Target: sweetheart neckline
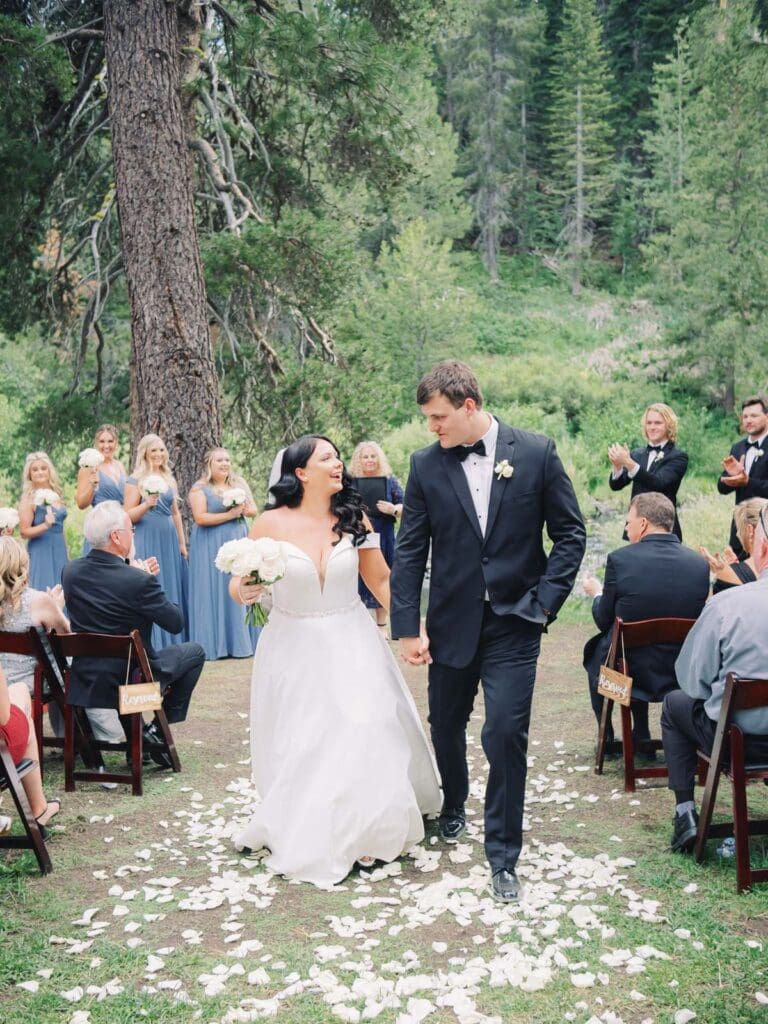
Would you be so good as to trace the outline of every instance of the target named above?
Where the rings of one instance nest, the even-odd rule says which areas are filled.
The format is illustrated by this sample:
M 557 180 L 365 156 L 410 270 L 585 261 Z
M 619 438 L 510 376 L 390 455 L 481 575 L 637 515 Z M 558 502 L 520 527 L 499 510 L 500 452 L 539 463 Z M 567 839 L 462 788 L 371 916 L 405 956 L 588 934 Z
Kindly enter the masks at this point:
M 298 551 L 301 554 L 311 563 L 315 571 L 321 595 L 323 594 L 329 565 L 334 555 L 339 549 L 343 540 L 349 538 L 343 537 L 335 544 L 331 546 L 331 550 L 325 565 L 325 574 L 321 574 L 314 559 L 302 548 L 293 542 L 285 540 L 279 541 L 279 543 L 286 544 Z

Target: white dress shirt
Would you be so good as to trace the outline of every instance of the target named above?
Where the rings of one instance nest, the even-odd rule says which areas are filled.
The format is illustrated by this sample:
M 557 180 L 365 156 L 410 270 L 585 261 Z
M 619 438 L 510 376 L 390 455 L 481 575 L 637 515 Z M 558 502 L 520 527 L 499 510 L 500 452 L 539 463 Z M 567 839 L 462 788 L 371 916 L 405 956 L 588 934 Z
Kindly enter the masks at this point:
M 498 421 L 491 416 L 491 425 L 481 439 L 484 443 L 486 452 L 484 456 L 472 451 L 467 458 L 461 463 L 468 485 L 477 516 L 481 531 L 484 537 L 487 524 L 490 496 L 493 479 L 493 471 L 498 433 Z
M 752 447 L 746 451 L 744 467 L 747 474 L 749 475 L 753 464 L 757 456 L 758 448 Z M 768 434 L 768 432 L 756 440 L 761 449 Z M 749 436 L 746 441 L 751 442 L 753 439 Z

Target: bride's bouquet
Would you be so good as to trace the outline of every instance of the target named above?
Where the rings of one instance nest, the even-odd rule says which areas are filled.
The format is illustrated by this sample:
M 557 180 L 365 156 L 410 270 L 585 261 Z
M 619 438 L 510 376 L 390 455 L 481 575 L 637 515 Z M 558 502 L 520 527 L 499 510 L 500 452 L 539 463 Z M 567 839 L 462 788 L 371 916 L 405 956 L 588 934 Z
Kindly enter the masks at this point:
M 60 503 L 59 495 L 54 490 L 46 488 L 41 488 L 34 491 L 32 498 L 34 506 L 54 506 Z
M 97 449 L 91 448 L 86 448 L 79 453 L 78 464 L 80 468 L 87 468 L 94 469 L 99 467 L 104 461 L 104 457 Z
M 240 488 L 230 488 L 223 491 L 221 498 L 223 505 L 228 509 L 245 504 L 247 500 L 247 495 L 244 489 Z
M 243 577 L 250 583 L 269 586 L 282 578 L 286 570 L 286 563 L 282 545 L 268 536 L 256 539 L 244 538 L 227 542 L 220 547 L 215 559 L 216 568 L 227 574 Z M 267 612 L 257 603 L 247 609 L 245 622 L 250 625 L 263 626 L 267 620 Z
M 170 487 L 163 477 L 158 474 L 149 474 L 141 480 L 139 487 L 140 493 L 145 497 L 163 494 Z
M 15 508 L 7 507 L 2 507 L 0 510 L 0 531 L 10 530 L 14 530 L 19 523 L 19 517 Z

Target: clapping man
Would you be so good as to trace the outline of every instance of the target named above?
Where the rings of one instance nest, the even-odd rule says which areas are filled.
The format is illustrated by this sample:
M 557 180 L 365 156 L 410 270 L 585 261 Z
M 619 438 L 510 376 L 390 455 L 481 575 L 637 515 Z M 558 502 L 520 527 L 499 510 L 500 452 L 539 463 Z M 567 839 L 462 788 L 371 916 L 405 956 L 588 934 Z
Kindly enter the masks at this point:
M 718 482 L 718 492 L 726 495 L 734 493 L 736 505 L 752 497 L 768 498 L 768 458 L 764 457 L 765 442 L 768 437 L 768 398 L 764 394 L 746 398 L 742 404 L 741 423 L 746 436 L 734 444 L 728 457 L 723 460 L 723 472 Z M 738 538 L 735 523 L 731 523 L 730 546 L 739 558 L 743 558 L 746 554 Z

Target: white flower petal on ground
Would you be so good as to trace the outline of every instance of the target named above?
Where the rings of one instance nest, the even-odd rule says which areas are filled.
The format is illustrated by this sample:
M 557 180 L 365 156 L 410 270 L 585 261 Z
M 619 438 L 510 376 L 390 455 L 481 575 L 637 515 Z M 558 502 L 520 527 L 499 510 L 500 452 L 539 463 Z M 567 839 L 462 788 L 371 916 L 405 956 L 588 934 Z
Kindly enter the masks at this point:
M 27 991 L 31 993 L 35 993 L 39 990 L 40 984 L 37 980 L 29 980 L 24 982 L 16 983 L 15 987 Z
M 697 1014 L 688 1008 L 684 1008 L 677 1011 L 674 1016 L 674 1024 L 688 1024 L 697 1017 Z
M 755 998 L 757 1002 L 763 1005 L 768 1005 L 768 995 L 760 991 L 755 992 Z
M 570 980 L 573 985 L 578 988 L 582 988 L 593 987 L 596 979 L 594 974 L 587 972 L 579 974 L 572 974 Z
M 84 996 L 84 990 L 81 986 L 77 986 L 70 990 L 59 992 L 61 997 L 69 1002 L 79 1002 Z

